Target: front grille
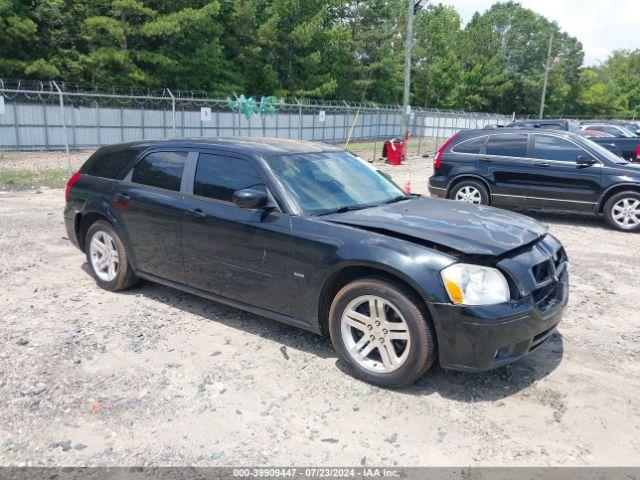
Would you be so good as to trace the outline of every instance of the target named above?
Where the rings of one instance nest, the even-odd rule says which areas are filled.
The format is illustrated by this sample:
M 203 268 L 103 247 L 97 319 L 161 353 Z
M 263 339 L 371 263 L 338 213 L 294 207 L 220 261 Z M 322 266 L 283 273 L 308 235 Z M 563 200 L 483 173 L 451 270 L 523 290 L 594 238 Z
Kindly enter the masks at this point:
M 544 312 L 562 300 L 563 286 L 562 278 L 565 273 L 567 262 L 567 257 L 564 248 L 560 247 L 549 259 L 539 263 L 532 267 L 531 272 L 535 280 L 536 286 L 532 293 L 534 302 L 539 311 Z

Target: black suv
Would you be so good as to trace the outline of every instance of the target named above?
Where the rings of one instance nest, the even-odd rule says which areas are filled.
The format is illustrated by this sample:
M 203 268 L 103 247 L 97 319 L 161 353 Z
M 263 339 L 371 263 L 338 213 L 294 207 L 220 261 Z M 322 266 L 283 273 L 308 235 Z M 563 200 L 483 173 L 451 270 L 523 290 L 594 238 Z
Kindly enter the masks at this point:
M 132 286 L 141 277 L 329 336 L 341 359 L 361 378 L 381 386 L 399 386 L 413 381 L 438 360 L 443 367 L 461 370 L 485 370 L 509 363 L 535 350 L 552 334 L 566 306 L 568 294 L 567 258 L 561 244 L 539 223 L 527 217 L 497 209 L 405 195 L 402 190 L 360 158 L 331 146 L 273 139 L 186 139 L 182 140 L 132 143 L 100 148 L 69 181 L 64 216 L 69 239 L 86 253 L 87 263 L 100 287 L 114 291 Z
M 460 132 L 448 140 L 437 153 L 434 162 L 434 174 L 429 180 L 429 189 L 432 195 L 477 204 L 559 209 L 603 213 L 609 225 L 622 231 L 640 231 L 640 165 L 629 163 L 598 144 L 570 132 L 530 130 L 518 128 L 506 128 L 498 131 L 474 130 Z

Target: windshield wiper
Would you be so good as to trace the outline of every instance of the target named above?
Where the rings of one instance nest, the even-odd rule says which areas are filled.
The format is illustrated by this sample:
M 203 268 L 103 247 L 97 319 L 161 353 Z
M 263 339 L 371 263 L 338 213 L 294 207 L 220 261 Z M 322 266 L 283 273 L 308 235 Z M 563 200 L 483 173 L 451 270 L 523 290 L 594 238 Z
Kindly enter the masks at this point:
M 355 205 L 353 206 L 343 206 L 333 209 L 323 211 L 314 215 L 315 216 L 320 216 L 337 213 L 344 213 L 350 211 L 363 209 L 371 207 L 375 205 Z
M 404 195 L 399 195 L 397 196 L 392 198 L 381 203 L 382 204 L 389 204 L 404 200 L 408 199 L 411 197 Z

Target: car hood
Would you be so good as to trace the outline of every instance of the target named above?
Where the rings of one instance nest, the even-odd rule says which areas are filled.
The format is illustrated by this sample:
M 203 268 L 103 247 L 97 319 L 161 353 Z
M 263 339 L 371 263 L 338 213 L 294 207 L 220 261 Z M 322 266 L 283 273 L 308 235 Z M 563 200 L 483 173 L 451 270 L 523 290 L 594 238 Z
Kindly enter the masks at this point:
M 413 198 L 395 203 L 341 213 L 328 214 L 322 218 L 331 222 L 362 228 L 393 236 L 395 234 L 409 240 L 413 239 L 435 244 L 470 255 L 487 255 L 496 256 L 530 243 L 545 235 L 547 231 L 546 226 L 526 216 L 491 207 L 471 205 L 455 201 L 420 198 Z

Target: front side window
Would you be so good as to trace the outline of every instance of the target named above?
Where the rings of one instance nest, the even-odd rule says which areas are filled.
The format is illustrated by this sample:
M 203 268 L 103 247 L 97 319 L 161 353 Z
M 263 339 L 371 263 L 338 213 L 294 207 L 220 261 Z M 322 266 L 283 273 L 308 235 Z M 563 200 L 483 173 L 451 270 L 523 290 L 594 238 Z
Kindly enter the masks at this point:
M 403 191 L 362 159 L 343 151 L 316 153 L 294 154 L 269 157 L 268 164 L 273 174 L 299 208 L 302 214 L 311 215 L 324 213 L 343 208 L 363 208 L 405 198 Z
M 579 155 L 585 155 L 586 152 L 571 142 L 561 138 L 539 135 L 535 135 L 535 144 L 534 157 L 538 159 L 575 162 Z
M 133 169 L 131 177 L 131 181 L 135 183 L 161 188 L 174 191 L 180 191 L 182 176 L 188 153 L 186 152 L 153 152 L 141 160 Z
M 527 157 L 527 143 L 528 135 L 524 134 L 505 134 L 503 135 L 492 135 L 489 140 L 486 147 L 486 154 L 491 155 L 510 157 Z
M 233 202 L 233 193 L 238 190 L 249 188 L 266 191 L 262 178 L 256 169 L 246 161 L 242 159 L 211 154 L 200 153 L 196 170 L 193 192 L 196 195 L 229 202 Z

